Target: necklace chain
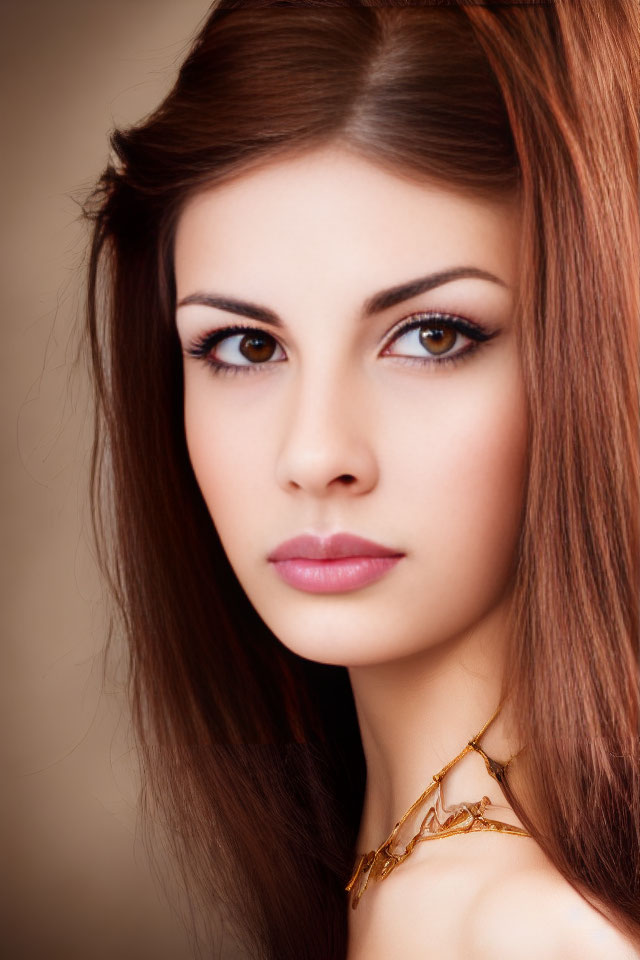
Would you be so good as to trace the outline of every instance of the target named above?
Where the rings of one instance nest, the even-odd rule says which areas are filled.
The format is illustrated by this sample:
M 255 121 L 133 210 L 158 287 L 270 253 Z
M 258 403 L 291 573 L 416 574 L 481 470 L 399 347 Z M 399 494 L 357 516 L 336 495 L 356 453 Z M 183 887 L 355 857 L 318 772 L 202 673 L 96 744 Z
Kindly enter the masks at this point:
M 444 806 L 441 783 L 446 773 L 472 749 L 482 756 L 489 774 L 500 784 L 504 781 L 505 771 L 516 754 L 503 764 L 491 759 L 477 742 L 501 710 L 501 703 L 494 713 L 464 748 L 437 773 L 433 775 L 430 784 L 396 824 L 387 839 L 376 849 L 360 856 L 352 876 L 345 889 L 349 892 L 353 891 L 352 908 L 356 908 L 371 879 L 382 880 L 410 855 L 419 842 L 472 831 L 487 830 L 530 837 L 529 833 L 513 825 L 490 819 L 484 816 L 485 807 L 491 803 L 489 796 L 483 796 L 479 802 L 463 802 L 451 808 Z M 402 827 L 426 802 L 433 794 L 435 798 L 422 820 L 419 829 L 402 848 L 397 839 Z

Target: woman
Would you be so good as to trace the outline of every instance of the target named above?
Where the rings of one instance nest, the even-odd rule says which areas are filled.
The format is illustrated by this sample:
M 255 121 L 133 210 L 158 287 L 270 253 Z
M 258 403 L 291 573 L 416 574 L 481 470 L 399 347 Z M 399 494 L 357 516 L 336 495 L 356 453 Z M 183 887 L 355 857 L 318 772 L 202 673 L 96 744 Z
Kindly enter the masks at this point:
M 88 211 L 95 221 L 89 285 L 89 329 L 99 415 L 93 464 L 97 528 L 130 645 L 132 697 L 149 798 L 202 905 L 223 905 L 251 956 L 274 957 L 499 957 L 638 957 L 640 933 L 637 623 L 638 619 L 638 7 L 633 0 L 511 5 L 223 2 L 214 6 L 167 99 L 142 125 L 113 134 L 114 154 Z

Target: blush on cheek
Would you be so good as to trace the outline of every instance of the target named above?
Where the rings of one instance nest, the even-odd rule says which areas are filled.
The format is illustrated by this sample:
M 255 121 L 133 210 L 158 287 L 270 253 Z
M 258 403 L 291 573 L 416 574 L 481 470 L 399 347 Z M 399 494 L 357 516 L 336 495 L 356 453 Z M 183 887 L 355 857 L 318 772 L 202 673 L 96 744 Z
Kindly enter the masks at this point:
M 433 548 L 439 551 L 439 569 L 456 583 L 461 594 L 490 598 L 502 593 L 514 561 L 521 527 L 527 468 L 527 419 L 524 395 L 498 376 L 468 398 L 458 397 L 458 406 L 449 405 L 446 419 L 426 442 L 422 471 L 425 490 L 432 491 L 429 530 Z
M 514 406 L 509 409 L 502 409 L 473 436 L 468 437 L 468 464 L 473 466 L 468 475 L 469 491 L 476 510 L 469 518 L 472 528 L 469 532 L 469 542 L 476 545 L 479 554 L 478 561 L 487 565 L 497 583 L 506 579 L 514 560 L 521 528 L 527 472 L 527 440 L 526 417 L 522 406 Z
M 514 358 L 509 364 L 502 362 L 500 353 L 497 349 L 492 357 L 493 363 L 485 365 L 481 378 L 476 378 L 467 396 L 462 396 L 456 413 L 448 423 L 450 462 L 452 469 L 451 481 L 456 474 L 464 479 L 470 493 L 477 489 L 485 497 L 493 515 L 497 515 L 501 509 L 509 512 L 515 501 L 520 503 L 527 464 L 528 431 L 527 426 L 527 405 L 522 380 L 515 376 L 517 365 Z

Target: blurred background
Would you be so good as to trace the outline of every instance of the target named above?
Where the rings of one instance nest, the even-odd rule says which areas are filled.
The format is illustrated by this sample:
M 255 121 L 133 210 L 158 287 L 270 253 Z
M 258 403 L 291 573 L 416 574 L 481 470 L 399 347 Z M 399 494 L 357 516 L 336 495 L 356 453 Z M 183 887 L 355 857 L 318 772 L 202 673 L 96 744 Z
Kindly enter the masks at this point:
M 167 878 L 168 904 L 148 863 L 136 812 L 137 781 L 122 680 L 114 663 L 103 686 L 102 657 L 105 640 L 105 604 L 92 552 L 86 491 L 91 429 L 90 395 L 82 368 L 74 364 L 82 305 L 86 228 L 79 220 L 78 204 L 107 162 L 109 130 L 136 121 L 152 109 L 170 87 L 190 41 L 208 11 L 208 0 L 0 0 L 0 70 L 2 74 L 1 282 L 2 311 L 2 487 L 3 547 L 2 720 L 0 725 L 3 754 L 0 953 L 11 960 L 113 960 L 185 960 L 192 955 L 186 932 L 171 904 L 177 895 Z

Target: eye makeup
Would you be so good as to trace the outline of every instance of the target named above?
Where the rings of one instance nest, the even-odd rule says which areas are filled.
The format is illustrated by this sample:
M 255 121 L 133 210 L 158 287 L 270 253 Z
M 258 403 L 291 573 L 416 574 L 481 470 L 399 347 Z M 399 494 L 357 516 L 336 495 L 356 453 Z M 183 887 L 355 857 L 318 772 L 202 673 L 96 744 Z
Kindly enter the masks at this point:
M 449 313 L 437 311 L 421 311 L 404 318 L 390 333 L 380 355 L 413 365 L 437 367 L 459 363 L 471 357 L 483 345 L 499 334 L 499 330 L 490 331 L 477 322 Z M 261 328 L 235 324 L 195 337 L 185 350 L 185 355 L 203 361 L 214 375 L 230 375 L 262 372 L 268 367 L 273 367 L 278 363 L 285 362 L 282 358 L 253 362 L 245 356 L 245 362 L 236 364 L 222 361 L 214 356 L 215 347 L 236 337 L 240 344 L 245 341 L 273 342 L 274 351 L 282 348 L 274 336 Z M 450 355 L 430 355 L 425 349 L 425 356 L 405 355 L 389 352 L 389 347 L 414 330 L 424 332 L 454 332 L 456 345 L 460 335 L 470 343 Z M 420 343 L 424 348 L 424 341 L 421 336 Z

